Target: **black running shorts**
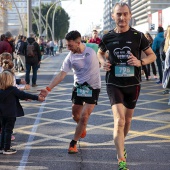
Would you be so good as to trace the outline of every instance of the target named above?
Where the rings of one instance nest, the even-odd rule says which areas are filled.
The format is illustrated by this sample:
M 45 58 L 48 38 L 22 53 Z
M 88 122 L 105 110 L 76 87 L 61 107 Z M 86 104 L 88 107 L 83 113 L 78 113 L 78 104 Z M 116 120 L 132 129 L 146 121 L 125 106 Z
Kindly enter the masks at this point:
M 127 87 L 120 87 L 113 85 L 107 85 L 106 87 L 108 96 L 109 96 L 111 106 L 115 104 L 122 103 L 126 108 L 130 109 L 134 109 L 136 105 L 138 97 L 139 97 L 140 89 L 140 85 L 136 85 Z
M 77 96 L 77 88 L 75 87 L 73 87 L 72 96 L 71 101 L 72 99 L 72 103 L 79 105 L 83 105 L 84 102 L 88 104 L 96 104 L 97 106 L 98 96 L 99 98 L 100 89 L 92 89 L 92 97 L 83 97 Z

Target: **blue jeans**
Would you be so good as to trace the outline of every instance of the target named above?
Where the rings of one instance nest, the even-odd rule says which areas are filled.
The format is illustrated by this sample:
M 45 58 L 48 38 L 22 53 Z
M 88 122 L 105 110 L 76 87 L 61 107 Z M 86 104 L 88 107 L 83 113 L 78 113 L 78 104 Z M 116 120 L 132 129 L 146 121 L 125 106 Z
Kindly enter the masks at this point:
M 33 71 L 32 80 L 32 84 L 36 84 L 37 76 L 38 64 L 37 63 L 35 64 L 30 64 L 26 63 L 26 71 L 25 80 L 27 84 L 30 84 L 30 76 L 31 66 L 32 68 L 32 73 Z

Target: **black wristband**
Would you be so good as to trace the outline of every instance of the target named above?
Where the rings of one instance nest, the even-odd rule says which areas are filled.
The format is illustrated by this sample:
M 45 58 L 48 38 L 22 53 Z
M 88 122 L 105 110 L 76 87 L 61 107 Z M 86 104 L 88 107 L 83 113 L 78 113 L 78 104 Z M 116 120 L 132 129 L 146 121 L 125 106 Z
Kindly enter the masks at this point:
M 144 61 L 142 60 L 140 60 L 141 64 L 141 66 L 143 66 L 142 62 Z

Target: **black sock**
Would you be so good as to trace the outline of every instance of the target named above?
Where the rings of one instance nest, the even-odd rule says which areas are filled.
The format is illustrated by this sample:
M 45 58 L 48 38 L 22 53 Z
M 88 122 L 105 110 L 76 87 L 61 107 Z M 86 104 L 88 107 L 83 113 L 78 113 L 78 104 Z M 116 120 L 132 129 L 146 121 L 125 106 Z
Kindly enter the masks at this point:
M 71 147 L 72 145 L 73 147 L 76 143 L 77 145 L 77 141 L 73 140 L 70 142 Z

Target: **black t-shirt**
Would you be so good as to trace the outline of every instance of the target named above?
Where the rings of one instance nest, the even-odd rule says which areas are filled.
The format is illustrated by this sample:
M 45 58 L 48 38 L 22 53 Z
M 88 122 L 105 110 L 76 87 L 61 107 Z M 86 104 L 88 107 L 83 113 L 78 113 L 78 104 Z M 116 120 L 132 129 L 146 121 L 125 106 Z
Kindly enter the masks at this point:
M 128 66 L 127 65 L 127 58 L 131 52 L 136 58 L 141 59 L 141 51 L 145 51 L 146 50 L 150 47 L 148 41 L 144 35 L 144 34 L 132 28 L 130 28 L 127 32 L 121 33 L 117 33 L 113 30 L 109 31 L 108 33 L 104 35 L 99 45 L 99 49 L 105 53 L 108 49 L 109 51 L 109 60 L 112 65 L 110 71 L 106 73 L 106 84 L 113 84 L 117 86 L 123 87 L 135 85 L 139 84 L 141 80 L 141 68 L 139 67 L 134 67 L 134 76 L 126 77 L 119 77 L 115 76 L 115 72 L 118 73 L 115 70 L 115 66 L 122 65 Z

